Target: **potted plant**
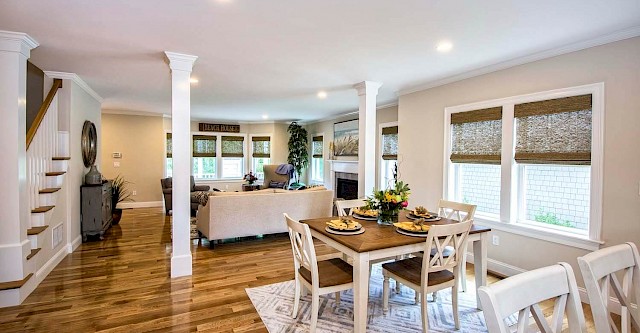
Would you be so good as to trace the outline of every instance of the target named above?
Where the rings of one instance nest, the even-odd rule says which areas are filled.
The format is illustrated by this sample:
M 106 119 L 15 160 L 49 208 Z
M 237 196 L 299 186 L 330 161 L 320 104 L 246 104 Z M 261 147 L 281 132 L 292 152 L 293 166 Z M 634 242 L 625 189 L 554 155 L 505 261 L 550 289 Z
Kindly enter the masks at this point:
M 378 211 L 378 224 L 390 225 L 394 222 L 397 222 L 399 210 L 408 206 L 408 197 L 410 193 L 409 187 L 401 181 L 398 181 L 393 188 L 389 188 L 385 190 L 374 191 L 372 196 L 369 197 L 365 200 L 367 208 Z
M 294 188 L 304 186 L 304 184 L 300 183 L 300 177 L 303 169 L 307 167 L 309 163 L 308 152 L 308 131 L 296 122 L 292 122 L 288 127 L 288 131 L 290 135 L 288 143 L 289 152 L 288 159 L 288 163 L 294 166 L 294 183 L 289 186 Z
M 256 180 L 257 182 L 258 178 L 258 177 L 253 174 L 251 170 L 249 173 L 244 175 L 243 180 L 248 182 L 249 185 L 253 185 Z
M 116 208 L 118 203 L 128 201 L 134 201 L 131 197 L 131 193 L 128 187 L 132 183 L 126 180 L 120 175 L 117 175 L 112 181 L 112 224 L 118 224 L 122 216 L 122 209 Z

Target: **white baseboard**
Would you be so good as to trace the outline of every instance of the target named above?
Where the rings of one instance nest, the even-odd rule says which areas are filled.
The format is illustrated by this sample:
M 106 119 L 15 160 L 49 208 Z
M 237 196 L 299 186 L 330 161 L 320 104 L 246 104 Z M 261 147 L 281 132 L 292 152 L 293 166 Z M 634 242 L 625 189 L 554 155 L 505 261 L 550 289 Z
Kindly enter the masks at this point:
M 124 202 L 118 203 L 117 208 L 120 209 L 140 208 L 159 207 L 163 207 L 163 201 L 149 201 L 147 202 Z
M 61 246 L 60 250 L 47 261 L 36 273 L 36 285 L 39 285 L 49 274 L 65 257 L 68 253 L 67 246 Z
M 499 274 L 507 277 L 515 275 L 526 272 L 527 270 L 502 262 L 492 259 L 488 258 L 487 261 L 488 270 Z M 608 306 L 611 311 L 619 315 L 621 311 L 621 306 L 618 299 L 614 297 L 609 298 Z M 578 287 L 580 298 L 583 303 L 589 304 L 589 301 L 586 289 L 583 287 Z M 474 256 L 473 253 L 467 253 L 467 262 L 473 265 L 474 259 L 473 261 Z M 637 312 L 637 304 L 632 304 L 632 309 Z
M 80 235 L 78 235 L 72 242 L 67 244 L 67 253 L 71 253 L 75 251 L 80 245 L 82 242 L 82 236 Z

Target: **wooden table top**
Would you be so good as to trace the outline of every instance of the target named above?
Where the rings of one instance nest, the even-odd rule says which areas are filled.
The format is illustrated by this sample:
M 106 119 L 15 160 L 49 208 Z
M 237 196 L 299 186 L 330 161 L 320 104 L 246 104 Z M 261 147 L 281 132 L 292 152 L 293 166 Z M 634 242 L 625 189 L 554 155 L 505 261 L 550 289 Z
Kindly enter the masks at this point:
M 313 230 L 333 240 L 342 245 L 359 253 L 425 242 L 427 238 L 408 236 L 398 233 L 395 226 L 388 226 L 380 225 L 375 221 L 365 221 L 350 217 L 349 218 L 360 223 L 365 228 L 365 232 L 359 235 L 338 235 L 330 233 L 325 230 L 327 221 L 338 219 L 338 217 L 327 217 L 322 218 L 302 220 L 299 222 L 306 223 Z M 471 228 L 470 234 L 489 232 L 491 228 L 474 224 Z M 457 221 L 443 218 L 441 220 L 432 222 L 425 222 L 425 224 L 434 225 L 457 223 Z M 398 220 L 401 222 L 412 221 L 406 217 L 406 211 L 401 211 Z

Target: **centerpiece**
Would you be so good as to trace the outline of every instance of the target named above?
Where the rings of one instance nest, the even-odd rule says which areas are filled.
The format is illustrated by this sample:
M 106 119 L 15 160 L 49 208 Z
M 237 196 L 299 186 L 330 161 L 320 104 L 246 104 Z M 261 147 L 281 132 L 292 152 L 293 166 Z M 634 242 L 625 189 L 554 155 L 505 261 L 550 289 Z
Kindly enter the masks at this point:
M 244 175 L 243 180 L 248 182 L 249 185 L 253 185 L 256 180 L 257 182 L 258 178 L 258 177 L 252 173 L 252 171 L 248 172 L 250 173 Z
M 366 198 L 365 200 L 367 208 L 379 211 L 378 212 L 378 223 L 384 225 L 391 225 L 398 220 L 398 215 L 400 210 L 408 206 L 408 197 L 410 193 L 409 186 L 401 181 L 395 183 L 394 187 L 378 191 L 374 191 L 372 196 Z

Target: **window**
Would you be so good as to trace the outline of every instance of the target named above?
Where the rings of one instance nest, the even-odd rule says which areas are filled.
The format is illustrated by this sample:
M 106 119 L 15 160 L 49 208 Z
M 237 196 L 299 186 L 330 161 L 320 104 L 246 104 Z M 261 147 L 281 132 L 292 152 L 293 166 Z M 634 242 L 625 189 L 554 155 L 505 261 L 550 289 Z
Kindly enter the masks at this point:
M 192 136 L 193 149 L 192 153 L 193 159 L 193 176 L 197 179 L 216 179 L 216 136 L 196 135 Z
M 270 136 L 252 136 L 252 170 L 256 176 L 260 179 L 264 179 L 264 171 L 263 167 L 270 163 Z
M 311 181 L 314 183 L 324 183 L 324 170 L 323 147 L 323 135 L 317 135 L 312 138 L 312 146 Z
M 172 177 L 172 170 L 173 166 L 172 159 L 172 134 L 170 133 L 166 133 L 166 156 L 165 163 L 166 177 Z
M 445 169 L 445 198 L 478 205 L 476 219 L 497 229 L 556 242 L 590 250 L 597 249 L 600 243 L 602 192 L 602 120 L 604 87 L 601 83 L 501 99 L 446 109 L 449 160 Z
M 240 136 L 222 136 L 221 147 L 222 178 L 242 178 L 244 175 L 244 137 Z
M 383 189 L 393 185 L 395 178 L 394 176 L 397 172 L 398 126 L 394 126 L 382 127 L 381 134 L 381 147 L 382 151 L 380 169 L 380 188 Z

